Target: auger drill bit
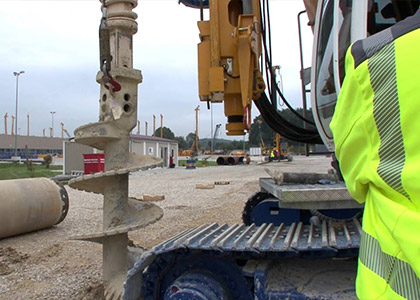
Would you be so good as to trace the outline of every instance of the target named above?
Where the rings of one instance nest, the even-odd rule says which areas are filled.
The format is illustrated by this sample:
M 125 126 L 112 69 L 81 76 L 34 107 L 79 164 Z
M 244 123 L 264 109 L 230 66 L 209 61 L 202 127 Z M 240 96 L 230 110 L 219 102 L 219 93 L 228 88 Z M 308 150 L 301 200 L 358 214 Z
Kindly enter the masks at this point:
M 75 136 L 76 142 L 94 147 L 105 152 L 105 172 L 79 177 L 69 182 L 70 186 L 77 189 L 103 194 L 104 198 L 103 207 L 103 228 L 99 232 L 83 236 L 73 237 L 77 239 L 103 243 L 103 277 L 106 299 L 121 299 L 123 290 L 123 284 L 130 265 L 128 246 L 128 232 L 145 226 L 159 219 L 163 214 L 160 208 L 152 204 L 139 201 L 128 197 L 128 184 L 129 172 L 145 168 L 155 167 L 161 164 L 161 160 L 151 157 L 140 156 L 129 153 L 129 134 L 136 125 L 137 121 L 137 86 L 142 80 L 141 72 L 133 68 L 132 38 L 137 31 L 136 14 L 132 11 L 137 5 L 137 0 L 102 0 L 102 7 L 103 14 L 100 27 L 100 69 L 95 80 L 101 85 L 100 94 L 99 122 L 88 124 L 75 129 Z

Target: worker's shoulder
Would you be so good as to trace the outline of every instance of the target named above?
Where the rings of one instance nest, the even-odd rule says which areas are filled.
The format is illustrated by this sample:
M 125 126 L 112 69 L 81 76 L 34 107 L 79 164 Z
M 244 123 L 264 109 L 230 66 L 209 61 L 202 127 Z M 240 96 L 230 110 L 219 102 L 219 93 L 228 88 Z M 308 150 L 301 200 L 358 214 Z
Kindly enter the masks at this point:
M 398 22 L 392 26 L 366 38 L 361 40 L 356 41 L 352 46 L 351 53 L 354 59 L 355 67 L 356 68 L 363 62 L 371 57 L 385 46 L 391 43 L 400 37 L 412 31 L 420 28 L 420 8 L 414 15 L 407 18 L 402 21 Z

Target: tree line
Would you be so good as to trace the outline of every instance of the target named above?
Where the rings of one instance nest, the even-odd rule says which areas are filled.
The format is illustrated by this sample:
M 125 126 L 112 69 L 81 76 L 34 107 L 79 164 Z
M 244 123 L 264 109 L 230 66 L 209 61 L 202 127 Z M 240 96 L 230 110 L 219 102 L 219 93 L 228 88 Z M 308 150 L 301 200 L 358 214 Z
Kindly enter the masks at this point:
M 249 141 L 243 141 L 240 136 L 237 140 L 233 140 L 215 139 L 214 149 L 226 150 L 226 151 L 238 149 L 249 149 L 249 147 L 259 147 L 264 144 L 266 148 L 270 148 L 275 146 L 276 134 L 263 119 L 261 115 L 259 115 L 253 120 L 249 134 Z M 176 136 L 169 127 L 163 127 L 163 138 L 165 138 L 177 141 L 180 149 L 190 149 L 195 140 L 195 133 L 193 132 L 189 133 L 186 137 L 180 136 Z M 287 108 L 279 111 L 282 117 L 297 126 L 303 127 L 303 121 L 300 119 Z M 199 139 L 199 148 L 202 150 L 211 149 L 211 138 Z M 298 146 L 299 143 L 282 137 L 282 142 L 287 142 L 289 146 Z M 313 121 L 312 111 L 309 108 L 306 112 L 306 118 Z M 303 108 L 299 108 L 295 110 L 299 115 L 303 115 Z M 155 136 L 160 136 L 161 129 L 159 127 L 155 132 Z

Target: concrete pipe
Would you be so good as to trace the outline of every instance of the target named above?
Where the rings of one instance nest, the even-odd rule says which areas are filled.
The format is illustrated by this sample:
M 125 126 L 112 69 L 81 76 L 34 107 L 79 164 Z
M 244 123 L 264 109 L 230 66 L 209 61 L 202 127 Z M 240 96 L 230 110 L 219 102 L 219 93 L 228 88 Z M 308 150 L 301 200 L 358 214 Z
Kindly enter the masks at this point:
M 230 165 L 235 165 L 236 163 L 235 157 L 231 157 L 231 156 L 227 158 L 227 163 Z
M 41 229 L 47 228 L 57 224 L 63 221 L 67 214 L 69 206 L 68 194 L 64 188 L 59 186 L 51 180 L 44 178 L 31 178 L 29 179 L 6 180 L 0 181 L 0 239 Z
M 226 159 L 228 158 L 226 157 L 221 156 L 219 157 L 218 157 L 216 161 L 217 165 L 223 165 L 227 164 Z
M 231 165 L 242 164 L 244 159 L 244 157 L 242 156 L 231 156 L 227 158 L 227 164 Z

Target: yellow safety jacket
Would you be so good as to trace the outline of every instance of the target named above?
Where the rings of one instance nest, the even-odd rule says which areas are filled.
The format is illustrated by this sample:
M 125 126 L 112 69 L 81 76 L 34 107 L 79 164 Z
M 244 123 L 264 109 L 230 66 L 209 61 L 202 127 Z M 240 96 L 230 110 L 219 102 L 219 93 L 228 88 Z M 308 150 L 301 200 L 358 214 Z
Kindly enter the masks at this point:
M 337 158 L 349 192 L 359 202 L 365 202 L 356 288 L 357 296 L 361 299 L 420 299 L 420 97 L 420 12 L 385 30 L 353 44 L 349 49 L 346 56 L 346 75 L 337 103 L 330 127 L 333 133 Z

